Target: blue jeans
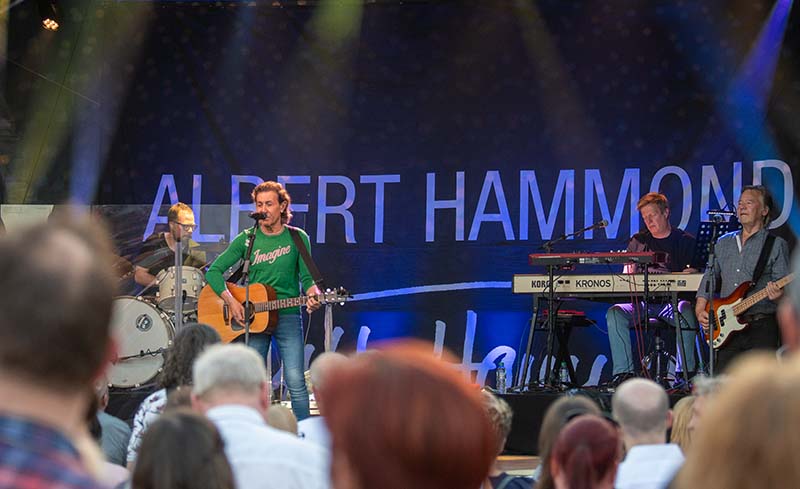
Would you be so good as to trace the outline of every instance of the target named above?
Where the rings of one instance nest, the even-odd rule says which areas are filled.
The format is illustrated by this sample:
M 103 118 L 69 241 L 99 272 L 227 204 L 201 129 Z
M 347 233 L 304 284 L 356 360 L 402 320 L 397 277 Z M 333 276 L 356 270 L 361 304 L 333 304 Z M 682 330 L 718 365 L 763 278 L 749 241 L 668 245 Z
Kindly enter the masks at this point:
M 640 303 L 638 307 L 634 304 L 616 304 L 607 311 L 606 315 L 613 368 L 612 374 L 630 373 L 634 371 L 630 332 L 629 327 L 635 316 L 644 318 L 644 304 Z M 682 318 L 680 323 L 682 328 L 681 335 L 686 358 L 682 364 L 683 372 L 692 372 L 697 370 L 696 361 L 695 342 L 697 327 L 697 320 L 691 303 L 687 301 L 680 301 L 678 305 L 679 314 Z M 653 318 L 660 318 L 674 327 L 675 323 L 672 312 L 672 305 L 652 304 L 648 307 L 648 317 Z
M 284 378 L 291 396 L 292 409 L 298 421 L 310 416 L 309 395 L 306 386 L 304 374 L 304 346 L 301 314 L 292 314 L 280 313 L 277 327 L 273 335 L 284 367 Z M 250 335 L 249 346 L 257 350 L 266 361 L 268 335 L 260 333 Z M 244 334 L 236 339 L 244 342 Z

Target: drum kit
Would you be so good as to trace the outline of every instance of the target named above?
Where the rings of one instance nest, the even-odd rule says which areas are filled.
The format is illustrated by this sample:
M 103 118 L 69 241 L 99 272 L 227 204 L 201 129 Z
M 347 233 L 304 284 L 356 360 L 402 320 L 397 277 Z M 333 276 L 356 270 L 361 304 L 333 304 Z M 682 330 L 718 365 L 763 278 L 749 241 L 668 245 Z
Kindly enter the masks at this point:
M 205 278 L 202 270 L 194 267 L 176 264 L 159 272 L 154 283 L 142 292 L 154 287 L 158 289 L 155 295 L 121 296 L 114 299 L 111 323 L 112 331 L 118 342 L 118 357 L 108 374 L 109 386 L 119 388 L 134 388 L 139 387 L 153 380 L 163 367 L 166 353 L 172 346 L 172 342 L 176 333 L 185 322 L 196 321 L 198 298 L 205 284 Z

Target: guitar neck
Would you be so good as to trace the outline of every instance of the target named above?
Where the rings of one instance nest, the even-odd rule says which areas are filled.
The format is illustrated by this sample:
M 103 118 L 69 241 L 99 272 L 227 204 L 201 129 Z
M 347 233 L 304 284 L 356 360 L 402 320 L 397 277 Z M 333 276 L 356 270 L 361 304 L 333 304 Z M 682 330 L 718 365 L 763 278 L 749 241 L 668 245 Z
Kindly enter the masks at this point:
M 297 297 L 284 299 L 278 299 L 254 304 L 255 313 L 257 313 L 301 306 L 306 304 L 308 297 L 306 296 L 301 296 Z
M 733 307 L 734 314 L 738 316 L 768 296 L 766 288 L 742 300 L 740 303 Z M 775 282 L 778 288 L 782 288 L 793 280 L 794 274 L 792 273 Z

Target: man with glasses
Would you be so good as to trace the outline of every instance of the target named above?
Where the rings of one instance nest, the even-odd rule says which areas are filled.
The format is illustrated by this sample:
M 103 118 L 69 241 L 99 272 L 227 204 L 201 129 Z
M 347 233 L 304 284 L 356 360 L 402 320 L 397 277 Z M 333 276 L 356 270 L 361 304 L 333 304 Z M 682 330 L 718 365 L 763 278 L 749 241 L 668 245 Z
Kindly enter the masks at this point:
M 144 243 L 136 263 L 134 278 L 137 284 L 148 287 L 155 284 L 158 273 L 174 265 L 176 244 L 179 239 L 182 243 L 183 265 L 200 269 L 204 267 L 206 263 L 205 252 L 199 250 L 199 245 L 190 238 L 196 226 L 194 212 L 188 205 L 179 202 L 171 207 L 168 212 L 168 221 L 169 231 L 151 235 Z

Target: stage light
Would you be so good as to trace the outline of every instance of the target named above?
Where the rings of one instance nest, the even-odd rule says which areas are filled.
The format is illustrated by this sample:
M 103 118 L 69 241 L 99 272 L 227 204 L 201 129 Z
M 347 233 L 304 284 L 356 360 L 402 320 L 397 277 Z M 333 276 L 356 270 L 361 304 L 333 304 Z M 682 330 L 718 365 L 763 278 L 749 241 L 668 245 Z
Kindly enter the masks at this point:
M 58 13 L 58 9 L 56 5 L 56 0 L 38 0 L 38 9 L 42 20 L 42 24 L 45 29 L 54 31 L 59 28 L 59 21 L 60 17 Z

